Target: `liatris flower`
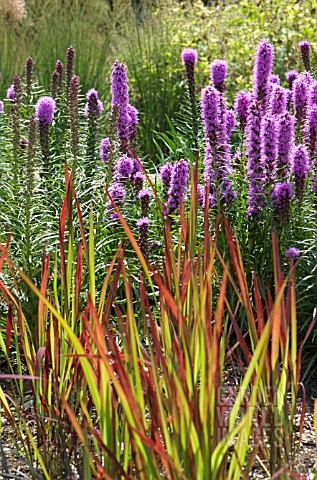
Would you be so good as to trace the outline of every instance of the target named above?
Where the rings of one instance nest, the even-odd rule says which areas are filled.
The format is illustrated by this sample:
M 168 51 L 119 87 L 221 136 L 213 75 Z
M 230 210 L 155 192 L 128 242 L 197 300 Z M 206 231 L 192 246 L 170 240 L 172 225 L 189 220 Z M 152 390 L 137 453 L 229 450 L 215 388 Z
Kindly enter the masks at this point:
M 64 67 L 62 62 L 59 60 L 58 59 L 55 65 L 55 70 L 59 73 L 60 77 L 61 81 L 62 80 L 62 76 Z
M 251 93 L 243 90 L 240 90 L 236 95 L 234 104 L 234 108 L 238 116 L 240 124 L 240 129 L 244 132 L 246 126 L 249 106 L 251 101 Z
M 309 71 L 310 69 L 310 42 L 306 40 L 303 40 L 299 42 L 298 45 L 299 46 L 302 60 L 305 70 Z
M 30 57 L 29 56 L 26 60 L 25 70 L 26 78 L 26 91 L 28 96 L 32 95 L 31 94 L 32 79 L 33 71 L 33 59 Z
M 209 140 L 212 148 L 216 145 L 217 139 L 217 132 L 219 125 L 219 116 L 220 94 L 214 87 L 208 86 L 202 90 L 201 95 L 201 106 L 202 118 L 204 126 L 204 129 L 206 136 Z
M 0 114 L 4 113 L 4 103 L 1 99 L 0 102 Z
M 103 110 L 103 103 L 99 100 L 97 91 L 92 88 L 86 93 L 87 102 L 85 106 L 85 114 L 88 118 L 88 128 L 87 151 L 87 156 L 89 160 L 94 161 L 95 157 L 96 144 L 97 140 L 98 126 L 98 121 L 100 114 Z M 91 174 L 91 168 L 86 171 L 86 175 Z
M 144 175 L 140 172 L 138 172 L 134 175 L 133 180 L 133 184 L 135 191 L 137 194 L 142 190 L 144 181 L 145 179 Z
M 307 146 L 312 164 L 316 164 L 317 148 L 317 105 L 312 105 L 314 106 L 309 107 L 307 111 L 307 115 L 306 120 L 304 127 L 304 139 Z
M 182 50 L 181 57 L 183 63 L 186 69 L 186 73 L 188 90 L 188 95 L 192 113 L 193 120 L 194 136 L 196 136 L 198 131 L 197 114 L 197 108 L 195 90 L 196 90 L 195 79 L 195 65 L 198 58 L 197 51 L 192 48 L 186 48 Z
M 54 98 L 60 94 L 62 83 L 63 67 L 64 69 L 62 62 L 58 59 L 55 66 L 55 70 L 52 74 L 51 81 L 51 96 Z
M 215 156 L 215 166 L 216 194 L 218 194 L 222 203 L 229 203 L 237 196 L 232 186 L 232 183 L 229 177 L 230 171 L 230 149 L 229 140 L 227 134 L 227 128 L 226 124 L 227 120 L 227 110 L 223 93 L 219 93 L 219 109 L 220 113 L 219 122 L 219 126 L 217 134 L 217 140 Z
M 37 117 L 40 122 L 48 123 L 52 123 L 56 105 L 54 100 L 52 97 L 48 96 L 43 96 L 39 98 L 35 107 Z
M 128 138 L 129 142 L 133 148 L 136 148 L 137 131 L 138 119 L 138 113 L 137 109 L 133 106 L 129 104 L 127 105 L 128 123 L 127 128 Z
M 143 255 L 147 260 L 148 256 L 148 231 L 150 223 L 150 222 L 149 218 L 145 216 L 145 217 L 140 218 L 137 222 L 137 226 L 139 230 L 139 233 L 138 244 Z
M 183 63 L 186 68 L 193 68 L 197 62 L 198 58 L 198 55 L 196 50 L 192 48 L 186 48 L 182 50 L 181 55 L 181 59 Z
M 66 57 L 66 79 L 65 77 L 66 85 L 66 92 L 68 92 L 69 87 L 71 79 L 73 75 L 74 63 L 74 59 L 75 51 L 71 44 L 70 46 L 67 50 Z
M 300 255 L 301 251 L 297 248 L 296 247 L 292 247 L 286 250 L 285 251 L 286 256 L 290 259 L 297 259 Z
M 35 107 L 37 117 L 39 121 L 39 129 L 40 141 L 44 162 L 44 166 L 47 174 L 49 166 L 49 159 L 50 155 L 49 150 L 49 140 L 50 124 L 52 123 L 55 110 L 55 102 L 53 98 L 48 96 L 43 96 L 39 98 L 39 99 Z
M 126 66 L 122 63 L 116 60 L 112 67 L 112 72 L 110 77 L 111 81 L 112 104 L 113 106 L 117 104 L 119 108 L 118 121 L 117 125 L 118 135 L 121 139 L 126 140 L 128 139 L 128 121 L 129 123 L 128 111 L 127 111 L 129 102 L 128 85 L 128 78 L 126 74 Z
M 52 73 L 51 82 L 51 95 L 54 99 L 59 94 L 60 90 L 60 75 L 56 70 Z
M 162 183 L 164 187 L 165 191 L 166 191 L 169 189 L 172 176 L 173 168 L 173 167 L 172 163 L 168 162 L 167 163 L 159 168 L 160 175 L 162 180 Z
M 128 179 L 130 174 L 132 174 L 134 168 L 134 164 L 133 159 L 132 159 L 125 154 L 118 159 L 116 166 L 115 174 L 115 178 L 118 182 L 122 182 L 123 183 Z
M 91 88 L 87 93 L 86 95 L 87 101 L 84 107 L 85 116 L 89 118 L 90 110 L 91 109 L 97 114 L 98 118 L 100 114 L 104 109 L 104 106 L 102 101 L 98 98 L 98 92 L 93 88 Z M 95 102 L 95 99 L 97 99 L 97 102 Z
M 290 70 L 285 74 L 289 89 L 292 90 L 293 84 L 293 83 L 296 79 L 298 76 L 298 72 L 295 70 Z
M 13 80 L 14 89 L 15 95 L 14 100 L 18 107 L 19 109 L 22 103 L 22 85 L 20 77 L 18 75 L 14 75 Z
M 269 77 L 269 83 L 274 84 L 275 84 L 279 85 L 280 83 L 280 79 L 279 75 L 275 74 L 271 74 Z
M 109 138 L 105 138 L 101 140 L 100 147 L 100 157 L 102 161 L 102 162 L 107 163 L 109 160 L 109 155 L 110 151 L 111 143 Z
M 307 173 L 309 169 L 309 155 L 307 149 L 305 145 L 299 145 L 294 148 L 291 164 L 291 170 L 293 174 L 295 186 L 295 194 L 299 201 L 303 200 L 306 179 Z
M 179 207 L 180 201 L 183 197 L 188 183 L 188 163 L 183 159 L 175 162 L 172 173 L 170 185 L 168 192 L 167 209 L 167 213 L 169 214 L 176 210 Z
M 37 120 L 36 115 L 31 114 L 29 119 L 28 134 L 28 143 L 27 141 L 28 150 L 25 174 L 25 233 L 26 255 L 27 262 L 29 263 L 31 259 L 32 244 L 31 239 L 31 201 L 33 196 L 34 188 L 34 162 L 36 151 Z
M 201 97 L 201 104 L 202 120 L 204 125 L 205 137 L 204 173 L 205 182 L 211 185 L 214 179 L 214 171 L 215 167 L 214 162 L 214 158 L 216 154 L 217 138 L 219 132 L 220 116 L 220 94 L 215 87 L 207 86 L 202 90 Z
M 8 88 L 7 93 L 7 99 L 9 99 L 14 100 L 15 98 L 15 93 L 14 86 L 13 84 Z
M 143 217 L 148 215 L 149 211 L 149 204 L 151 196 L 151 192 L 147 189 L 143 188 L 138 194 L 138 197 L 141 203 L 141 214 Z
M 246 153 L 248 161 L 247 162 L 247 174 L 249 181 L 247 202 L 248 202 L 248 216 L 258 217 L 260 213 L 261 208 L 266 206 L 266 196 L 264 190 L 265 174 L 261 160 L 261 143 L 260 139 L 261 109 L 261 105 L 259 101 L 253 99 L 250 105 L 246 129 Z
M 109 193 L 114 203 L 118 206 L 119 206 L 124 203 L 126 196 L 126 191 L 124 187 L 121 183 L 115 182 L 109 187 Z M 117 215 L 114 210 L 113 207 L 112 203 L 109 201 L 106 206 L 105 211 L 106 214 L 109 215 L 109 219 L 113 220 L 117 218 Z M 106 217 L 104 221 L 107 221 Z
M 272 207 L 274 211 L 274 215 L 277 220 L 287 223 L 289 223 L 290 219 L 290 203 L 293 196 L 293 189 L 291 183 L 284 182 L 278 182 L 274 185 L 271 197 L 270 195 Z
M 308 87 L 306 79 L 303 76 L 303 74 L 300 74 L 293 83 L 293 99 L 295 110 L 296 117 L 299 123 L 300 124 L 304 119 L 306 114 L 306 110 L 308 97 Z
M 313 81 L 310 85 L 309 87 L 308 94 L 308 106 L 310 106 L 317 105 L 317 81 Z
M 73 155 L 76 163 L 79 151 L 79 114 L 78 105 L 79 83 L 79 76 L 75 76 L 71 78 L 68 94 L 68 106 L 70 123 L 71 139 L 70 141 L 71 149 Z
M 227 110 L 226 121 L 226 129 L 227 137 L 229 140 L 231 136 L 234 129 L 236 125 L 236 116 L 233 110 Z
M 271 114 L 275 115 L 276 114 L 281 114 L 286 110 L 287 102 L 287 90 L 279 85 L 273 85 L 273 86 L 270 98 L 269 107 Z
M 261 124 L 260 136 L 261 142 L 261 162 L 266 175 L 266 185 L 268 189 L 275 178 L 277 152 L 276 131 L 276 127 L 275 120 L 274 116 L 268 113 L 263 117 Z
M 294 143 L 295 136 L 294 132 L 295 126 L 295 118 L 287 111 L 278 117 L 277 122 L 277 153 L 276 174 L 276 178 L 282 181 L 287 181 L 289 176 L 290 162 L 290 153 Z
M 224 89 L 224 82 L 228 72 L 228 66 L 226 61 L 225 60 L 221 60 L 215 59 L 210 65 L 210 77 L 216 89 L 223 93 Z
M 259 100 L 260 104 L 264 109 L 266 107 L 268 91 L 269 77 L 270 77 L 273 64 L 274 52 L 274 48 L 267 39 L 262 39 L 259 43 L 256 49 L 254 61 L 255 59 L 253 74 L 253 94 L 255 99 Z

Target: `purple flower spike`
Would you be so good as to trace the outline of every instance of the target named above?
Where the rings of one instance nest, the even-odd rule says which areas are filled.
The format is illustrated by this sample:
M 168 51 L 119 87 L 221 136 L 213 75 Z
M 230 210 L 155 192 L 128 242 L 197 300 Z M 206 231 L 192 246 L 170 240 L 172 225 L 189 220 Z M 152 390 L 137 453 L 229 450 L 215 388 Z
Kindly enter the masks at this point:
M 224 88 L 224 82 L 228 72 L 228 65 L 226 61 L 225 60 L 221 60 L 215 59 L 210 65 L 210 77 L 216 89 L 220 91 L 221 92 L 223 92 Z
M 297 121 L 301 121 L 305 118 L 308 96 L 308 87 L 306 79 L 303 76 L 301 73 L 296 79 L 293 84 L 293 98 Z
M 305 185 L 307 173 L 309 169 L 309 155 L 307 149 L 305 145 L 299 145 L 294 148 L 292 160 L 291 165 L 291 170 L 293 174 L 294 178 L 295 186 L 295 194 L 298 199 L 302 201 L 304 194 Z
M 150 191 L 146 189 L 143 189 L 139 192 L 138 197 L 141 203 L 141 210 L 142 216 L 146 217 L 148 215 L 149 211 L 149 204 L 151 196 L 151 192 Z
M 160 175 L 162 180 L 162 182 L 165 188 L 169 188 L 171 180 L 173 168 L 173 165 L 169 162 L 167 162 L 167 163 L 159 168 Z
M 209 139 L 213 147 L 216 141 L 216 135 L 219 124 L 219 112 L 220 96 L 218 91 L 214 87 L 208 86 L 202 90 L 201 97 L 201 106 L 202 118 L 206 135 Z
M 291 259 L 297 259 L 300 255 L 300 250 L 294 247 L 292 247 L 286 250 L 285 251 L 286 256 Z
M 13 83 L 8 89 L 7 92 L 7 98 L 13 100 L 15 99 L 15 91 Z
M 115 174 L 115 178 L 120 182 L 121 181 L 123 182 L 127 180 L 129 176 L 133 171 L 134 167 L 134 163 L 133 159 L 132 159 L 126 155 L 123 155 L 123 156 L 119 158 L 117 162 Z
M 306 121 L 304 127 L 304 139 L 309 151 L 310 157 L 312 164 L 316 164 L 317 148 L 317 105 L 312 105 L 314 106 L 309 107 L 307 113 Z
M 269 113 L 262 118 L 260 135 L 261 141 L 261 162 L 266 173 L 266 182 L 268 188 L 275 178 L 277 151 L 276 132 L 276 128 L 275 117 Z
M 4 103 L 1 99 L 0 102 L 0 114 L 4 113 Z
M 145 181 L 145 176 L 139 171 L 138 173 L 137 171 L 133 178 L 133 183 L 136 193 L 140 192 L 143 187 L 144 179 Z
M 144 216 L 137 221 L 137 226 L 139 229 L 139 233 L 138 244 L 141 250 L 141 251 L 145 258 L 148 258 L 148 230 L 150 223 L 150 219 L 146 216 Z
M 240 90 L 236 95 L 234 104 L 234 108 L 238 116 L 240 123 L 240 127 L 243 132 L 244 132 L 247 121 L 248 111 L 251 100 L 251 93 L 243 90 Z
M 290 203 L 293 196 L 293 189 L 290 183 L 277 182 L 274 186 L 271 196 L 271 201 L 274 212 L 276 219 L 289 223 L 290 219 Z
M 112 104 L 113 106 L 117 104 L 119 107 L 118 126 L 117 124 L 118 132 L 118 136 L 123 139 L 128 139 L 128 125 L 129 121 L 128 108 L 129 101 L 128 84 L 128 78 L 126 74 L 126 66 L 122 63 L 116 60 L 112 67 L 112 72 L 110 77 L 111 81 Z
M 255 57 L 255 61 L 253 73 L 253 90 L 255 98 L 259 100 L 263 107 L 267 106 L 266 105 L 266 100 L 268 93 L 268 89 L 269 77 L 270 77 L 273 64 L 274 54 L 274 48 L 267 39 L 262 39 L 259 43 L 256 50 Z
M 91 100 L 91 97 L 94 96 L 97 98 L 98 98 L 98 92 L 93 88 L 91 88 L 91 90 L 90 88 L 86 94 L 86 97 L 88 101 Z
M 195 49 L 191 48 L 185 48 L 184 50 L 183 48 L 181 55 L 181 59 L 185 67 L 187 67 L 187 65 L 192 65 L 194 66 L 196 64 L 198 57 L 197 51 Z
M 248 160 L 247 163 L 247 173 L 249 181 L 247 203 L 248 201 L 248 215 L 254 217 L 259 217 L 261 209 L 266 206 L 266 195 L 264 190 L 265 176 L 265 172 L 261 160 L 261 143 L 260 139 L 261 109 L 259 101 L 254 99 L 250 105 L 250 106 L 246 130 L 246 152 Z
M 286 109 L 287 101 L 287 90 L 279 85 L 273 85 L 273 86 L 270 98 L 270 103 L 269 107 L 272 115 L 283 113 Z
M 104 138 L 106 139 L 102 139 L 100 145 L 100 157 L 103 162 L 106 163 L 108 162 L 109 158 L 111 143 L 109 138 Z
M 277 121 L 277 155 L 276 176 L 279 180 L 284 181 L 288 180 L 289 175 L 290 163 L 290 153 L 294 143 L 295 136 L 294 132 L 295 126 L 295 118 L 287 111 L 280 115 Z
M 226 120 L 226 131 L 227 137 L 229 140 L 231 136 L 234 129 L 236 125 L 236 116 L 233 110 L 229 110 L 227 111 Z
M 310 42 L 306 40 L 303 40 L 299 42 L 298 47 L 299 45 L 302 60 L 305 70 L 309 71 L 310 69 Z
M 183 199 L 184 194 L 187 187 L 188 181 L 188 163 L 183 159 L 175 162 L 172 173 L 170 185 L 168 192 L 167 209 L 167 213 L 169 214 L 176 210 L 179 206 L 181 197 Z
M 285 74 L 288 84 L 289 89 L 292 90 L 293 84 L 294 80 L 295 81 L 298 76 L 298 72 L 295 70 L 290 70 Z
M 56 106 L 55 102 L 53 98 L 49 96 L 44 96 L 40 97 L 35 107 L 37 117 L 40 122 L 48 123 L 52 123 L 53 119 L 53 114 L 54 116 Z

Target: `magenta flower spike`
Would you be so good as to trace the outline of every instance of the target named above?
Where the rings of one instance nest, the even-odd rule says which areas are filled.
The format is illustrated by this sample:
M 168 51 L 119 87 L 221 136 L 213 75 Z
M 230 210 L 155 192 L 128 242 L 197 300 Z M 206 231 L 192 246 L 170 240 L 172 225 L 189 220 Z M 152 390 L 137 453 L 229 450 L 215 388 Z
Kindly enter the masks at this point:
M 286 250 L 285 251 L 286 256 L 290 259 L 296 259 L 300 256 L 301 252 L 298 248 L 294 247 L 292 247 Z
M 216 89 L 223 93 L 224 89 L 224 83 L 228 73 L 228 65 L 226 61 L 225 60 L 221 60 L 215 59 L 210 65 L 210 77 Z
M 250 106 L 251 98 L 251 93 L 247 91 L 241 90 L 236 94 L 234 105 L 234 108 L 238 116 L 240 124 L 240 129 L 244 132 L 246 126 L 249 106 Z
M 295 136 L 295 118 L 287 111 L 278 116 L 277 123 L 277 157 L 276 172 L 276 176 L 279 180 L 284 181 L 288 180 L 289 176 L 290 164 L 290 153 L 292 148 L 294 144 Z
M 295 70 L 290 70 L 285 74 L 289 89 L 292 90 L 293 84 L 293 83 L 298 76 L 298 72 Z
M 48 123 L 52 123 L 55 110 L 56 106 L 55 102 L 53 98 L 49 96 L 43 96 L 41 97 L 40 97 L 35 107 L 37 117 L 40 123 L 41 122 Z
M 269 109 L 272 115 L 281 114 L 286 110 L 287 102 L 288 99 L 287 90 L 279 85 L 274 84 L 272 89 L 270 97 L 269 105 Z
M 282 221 L 289 224 L 290 218 L 290 209 L 291 201 L 293 197 L 293 188 L 291 183 L 285 182 L 278 182 L 274 185 L 271 197 L 270 195 L 272 207 L 274 211 L 274 215 L 277 220 Z
M 266 178 L 266 185 L 269 189 L 275 178 L 276 170 L 277 148 L 277 137 L 275 117 L 268 112 L 263 118 L 261 124 L 260 136 L 261 142 L 261 163 L 262 163 Z
M 167 214 L 173 213 L 178 208 L 180 204 L 180 200 L 184 198 L 184 194 L 186 190 L 188 183 L 188 178 L 189 174 L 187 161 L 183 159 L 175 162 L 173 167 L 170 185 L 168 192 L 167 209 Z
M 309 170 L 309 155 L 307 149 L 305 145 L 299 145 L 294 148 L 291 163 L 291 170 L 293 175 L 295 186 L 295 194 L 299 201 L 303 200 L 304 193 L 307 174 Z
M 109 157 L 111 145 L 110 139 L 109 138 L 105 138 L 101 140 L 100 147 L 100 157 L 102 161 L 102 162 L 106 163 L 109 161 Z
M 309 71 L 310 69 L 310 42 L 306 40 L 303 40 L 299 42 L 298 45 L 299 46 L 302 60 L 305 70 Z
M 271 73 L 273 64 L 274 54 L 274 48 L 272 44 L 266 39 L 262 39 L 259 43 L 256 50 L 254 59 L 253 80 L 253 93 L 255 98 L 260 101 L 263 108 L 265 108 L 267 103 L 267 98 L 269 91 L 269 80 Z

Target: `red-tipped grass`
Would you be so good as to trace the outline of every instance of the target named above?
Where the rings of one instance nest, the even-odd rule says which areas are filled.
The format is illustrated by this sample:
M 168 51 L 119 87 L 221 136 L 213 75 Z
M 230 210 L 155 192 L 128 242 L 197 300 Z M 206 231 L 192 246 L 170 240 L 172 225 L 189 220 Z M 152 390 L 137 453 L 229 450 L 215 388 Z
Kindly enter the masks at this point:
M 71 176 L 66 177 L 66 191 L 59 227 L 60 249 L 52 273 L 49 256 L 43 255 L 42 283 L 38 288 L 19 270 L 19 274 L 39 299 L 35 340 L 31 334 L 19 303 L 0 280 L 0 288 L 8 305 L 8 334 L 17 345 L 21 344 L 23 354 L 19 358 L 16 397 L 23 396 L 22 362 L 31 382 L 34 401 L 33 411 L 27 413 L 36 421 L 36 432 L 32 431 L 23 417 L 25 412 L 13 400 L 14 411 L 7 396 L 0 387 L 0 402 L 16 433 L 24 438 L 20 448 L 30 463 L 38 461 L 46 478 L 66 474 L 72 465 L 86 478 L 127 478 L 210 479 L 214 480 L 246 478 L 256 462 L 274 477 L 291 469 L 295 451 L 294 418 L 300 375 L 296 330 L 296 304 L 293 265 L 285 280 L 279 265 L 276 235 L 272 238 L 275 278 L 274 288 L 262 299 L 255 271 L 253 277 L 253 291 L 248 287 L 238 240 L 233 237 L 227 218 L 217 217 L 214 239 L 209 234 L 208 205 L 204 214 L 204 238 L 201 245 L 196 238 L 197 205 L 197 167 L 192 172 L 192 195 L 189 213 L 181 203 L 179 237 L 175 246 L 175 227 L 165 218 L 164 225 L 165 248 L 160 269 L 146 261 L 129 227 L 117 207 L 113 204 L 126 236 L 134 249 L 142 268 L 137 282 L 130 276 L 122 241 L 110 264 L 99 292 L 94 273 L 94 229 L 92 208 L 89 225 L 88 241 L 78 200 L 73 190 Z M 82 236 L 77 247 L 74 243 L 72 202 L 74 196 Z M 218 233 L 224 231 L 230 254 L 226 261 L 217 247 Z M 231 378 L 227 371 L 230 359 L 240 372 L 238 378 Z M 117 301 L 116 291 L 123 280 L 125 302 Z M 89 278 L 89 288 L 83 299 L 83 279 L 86 272 Z M 247 319 L 247 332 L 240 330 L 240 314 Z M 3 261 L 12 267 L 6 247 L 2 247 Z M 3 347 L 10 362 L 8 341 Z M 64 461 L 56 464 L 62 451 Z M 267 424 L 260 423 L 266 415 Z

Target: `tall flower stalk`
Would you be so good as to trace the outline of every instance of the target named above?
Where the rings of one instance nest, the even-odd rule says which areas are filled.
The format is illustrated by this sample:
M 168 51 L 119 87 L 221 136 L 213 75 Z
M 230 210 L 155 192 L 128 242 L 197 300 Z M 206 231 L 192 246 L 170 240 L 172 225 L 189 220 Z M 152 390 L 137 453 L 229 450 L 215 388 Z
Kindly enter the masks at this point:
M 87 160 L 91 162 L 90 168 L 86 168 L 86 173 L 87 175 L 92 173 L 93 163 L 96 157 L 96 151 L 98 128 L 98 122 L 100 115 L 104 108 L 102 101 L 98 98 L 98 94 L 96 90 L 92 88 L 88 91 L 86 95 L 87 101 L 85 107 L 85 114 L 87 118 L 87 125 L 88 129 L 87 138 Z
M 71 136 L 70 141 L 71 151 L 74 158 L 74 170 L 76 167 L 79 151 L 79 112 L 78 105 L 79 83 L 79 76 L 73 76 L 71 80 L 68 92 L 68 105 L 70 128 L 70 132 Z
M 55 111 L 55 102 L 53 98 L 49 96 L 42 96 L 38 101 L 35 108 L 39 126 L 39 131 L 40 141 L 42 152 L 44 172 L 44 178 L 48 179 L 51 165 L 50 164 L 50 128 L 53 118 Z
M 36 152 L 37 123 L 36 115 L 32 114 L 29 119 L 28 134 L 28 145 L 27 160 L 25 174 L 25 232 L 26 254 L 26 261 L 31 268 L 32 264 L 32 251 L 31 228 L 31 208 L 32 200 L 34 193 L 34 163 Z
M 191 109 L 192 117 L 194 138 L 197 143 L 198 125 L 197 111 L 196 94 L 195 69 L 198 57 L 196 49 L 190 48 L 184 48 L 181 54 L 181 58 L 186 70 L 187 85 L 188 91 L 188 96 Z

